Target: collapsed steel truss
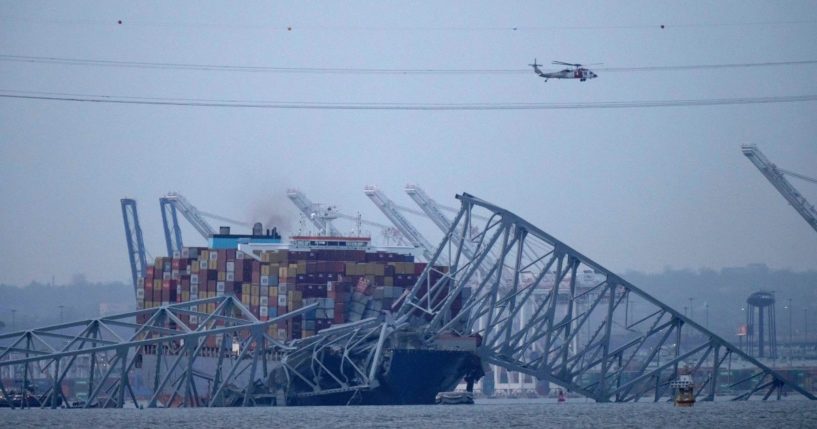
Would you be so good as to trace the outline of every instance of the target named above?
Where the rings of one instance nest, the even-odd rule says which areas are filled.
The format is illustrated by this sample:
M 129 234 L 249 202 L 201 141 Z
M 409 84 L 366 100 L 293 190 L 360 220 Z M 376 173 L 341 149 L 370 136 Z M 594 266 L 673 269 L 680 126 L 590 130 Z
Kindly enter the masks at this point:
M 297 403 L 299 398 L 377 389 L 379 373 L 387 363 L 387 344 L 395 342 L 396 335 L 409 331 L 430 343 L 441 334 L 478 335 L 481 342 L 476 352 L 485 363 L 537 377 L 599 401 L 636 401 L 647 396 L 657 401 L 670 397 L 679 371 L 690 370 L 696 379 L 695 397 L 712 401 L 716 395 L 729 395 L 740 400 L 781 394 L 786 387 L 812 400 L 816 397 L 757 360 L 511 212 L 464 193 L 461 209 L 418 281 L 393 308 L 394 313 L 325 329 L 311 337 L 284 343 L 271 334 L 271 327 L 316 308 L 316 303 L 262 322 L 233 296 L 204 299 L 4 335 L 0 335 L 0 368 L 22 372 L 20 390 L 25 390 L 35 369 L 48 378 L 50 387 L 40 397 L 40 407 L 70 405 L 79 407 L 141 405 L 133 386 L 138 367 L 153 369 L 146 406 L 216 406 Z M 70 404 L 64 390 L 65 379 L 79 357 L 89 360 L 84 400 Z M 579 273 L 595 272 L 596 281 L 579 282 Z M 12 388 L 0 382 L 0 392 L 7 399 Z M 449 268 L 436 265 L 442 260 L 451 261 Z M 436 270 L 441 280 L 431 283 Z
M 153 365 L 153 378 L 148 386 L 152 393 L 146 406 L 217 406 L 238 403 L 250 405 L 266 392 L 257 393 L 256 382 L 267 378 L 277 357 L 289 347 L 268 334 L 268 327 L 316 308 L 313 304 L 266 321 L 260 321 L 234 296 L 223 296 L 147 309 L 95 319 L 63 324 L 0 336 L 0 368 L 22 369 L 21 386 L 6 386 L 0 379 L 0 392 L 8 399 L 13 388 L 22 393 L 31 384 L 35 370 L 49 378 L 50 387 L 38 397 L 39 406 L 55 408 L 64 404 L 81 407 L 121 407 L 130 399 L 136 407 L 140 406 L 133 388 L 135 368 Z M 64 393 L 64 380 L 78 358 L 86 357 L 90 365 L 83 372 L 87 388 L 82 401 L 71 403 Z M 216 364 L 210 366 L 210 371 L 200 369 L 196 362 L 205 356 Z M 241 391 L 244 397 L 228 401 L 227 397 L 231 390 Z M 146 318 L 145 323 L 135 323 L 137 317 Z M 207 391 L 200 391 L 203 381 L 207 383 Z M 24 408 L 28 405 L 24 396 L 20 406 Z M 212 311 L 199 311 L 211 307 Z
M 513 213 L 465 193 L 460 196 L 461 209 L 429 264 L 396 315 L 421 320 L 428 336 L 451 330 L 462 335 L 480 334 L 482 341 L 478 353 L 484 362 L 546 380 L 601 402 L 616 401 L 636 401 L 648 395 L 657 401 L 672 395 L 670 384 L 683 369 L 693 373 L 697 382 L 696 397 L 712 401 L 716 395 L 731 395 L 736 399 L 748 399 L 757 393 L 764 392 L 764 400 L 774 393 L 780 396 L 785 386 L 813 400 L 813 395 L 731 344 Z M 443 254 L 451 262 L 441 279 L 432 284 L 428 275 Z M 597 281 L 580 285 L 577 274 L 587 271 L 595 272 Z

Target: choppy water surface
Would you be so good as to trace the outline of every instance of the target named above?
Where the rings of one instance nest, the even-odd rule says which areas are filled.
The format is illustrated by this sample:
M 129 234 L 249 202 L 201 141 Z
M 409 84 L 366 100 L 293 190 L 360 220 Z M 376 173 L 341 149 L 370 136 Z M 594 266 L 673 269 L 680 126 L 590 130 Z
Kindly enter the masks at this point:
M 473 406 L 389 406 L 254 408 L 186 409 L 25 410 L 0 409 L 0 426 L 18 428 L 60 427 L 65 428 L 147 428 L 151 427 L 186 428 L 220 427 L 241 429 L 278 427 L 287 428 L 365 428 L 386 427 L 447 429 L 460 427 L 483 428 L 553 427 L 568 428 L 690 427 L 703 428 L 817 428 L 817 403 L 801 400 L 698 403 L 692 408 L 675 408 L 669 403 L 646 403 L 600 404 L 578 400 L 562 404 L 547 401 L 506 401 L 484 400 Z

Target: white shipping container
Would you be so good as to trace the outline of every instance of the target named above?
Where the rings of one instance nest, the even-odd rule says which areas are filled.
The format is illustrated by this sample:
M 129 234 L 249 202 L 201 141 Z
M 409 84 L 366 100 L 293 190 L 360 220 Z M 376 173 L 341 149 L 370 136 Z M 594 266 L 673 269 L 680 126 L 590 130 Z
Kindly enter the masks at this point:
M 211 251 L 209 255 L 209 260 L 213 261 L 217 261 L 218 257 L 218 253 L 215 251 Z
M 199 282 L 199 275 L 197 274 L 191 274 L 190 279 L 191 286 L 193 284 L 198 284 Z
M 225 289 L 225 282 L 219 281 L 216 285 L 216 290 L 217 292 L 221 292 L 223 293 Z
M 234 281 L 235 277 L 235 274 L 232 272 L 227 272 L 226 275 L 226 281 Z
M 263 286 L 268 286 L 269 284 L 269 276 L 262 275 L 261 277 L 260 275 L 260 284 Z
M 235 262 L 233 261 L 227 261 L 226 264 L 226 270 L 228 273 L 236 271 L 235 270 Z
M 191 295 L 191 299 L 194 299 L 193 296 L 198 294 L 198 284 L 191 284 L 190 291 Z
M 266 296 L 261 296 L 259 302 L 260 306 L 266 307 L 268 304 L 268 297 Z
M 268 309 L 267 306 L 263 305 L 261 305 L 259 309 L 259 315 L 262 317 L 267 317 L 268 313 Z
M 190 318 L 190 323 L 193 324 L 197 324 L 198 322 L 198 317 L 195 315 L 191 315 Z
M 217 297 L 220 297 L 224 295 L 224 292 L 222 291 L 217 291 L 216 294 Z
M 139 301 L 143 300 L 144 298 L 144 288 L 140 287 L 136 289 L 136 296 Z
M 204 270 L 208 269 L 208 261 L 204 260 L 200 260 L 202 261 L 199 261 L 199 267 Z
M 279 295 L 278 298 L 278 306 L 281 307 L 287 306 L 287 296 L 285 295 Z

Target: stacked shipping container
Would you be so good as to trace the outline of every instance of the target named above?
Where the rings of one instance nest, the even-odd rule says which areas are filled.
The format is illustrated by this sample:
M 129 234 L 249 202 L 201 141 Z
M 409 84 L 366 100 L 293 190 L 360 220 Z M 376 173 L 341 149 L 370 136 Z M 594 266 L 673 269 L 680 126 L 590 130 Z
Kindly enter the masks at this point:
M 413 262 L 413 256 L 386 252 L 368 252 L 361 250 L 332 250 L 328 249 L 299 251 L 287 250 L 267 251 L 260 253 L 260 261 L 234 249 L 213 249 L 192 247 L 183 249 L 176 257 L 160 257 L 146 270 L 146 275 L 137 291 L 137 308 L 146 308 L 226 295 L 234 295 L 262 321 L 315 302 L 319 304 L 317 310 L 270 327 L 269 335 L 281 339 L 293 339 L 309 336 L 334 324 L 350 322 L 382 314 L 381 310 L 391 308 L 406 291 L 411 288 L 427 265 Z M 181 318 L 194 328 L 201 321 L 194 315 Z M 198 309 L 192 306 L 190 310 L 213 312 L 216 304 L 212 303 Z M 432 282 L 437 280 L 445 268 L 433 271 Z M 208 346 L 215 347 L 217 339 L 210 337 Z

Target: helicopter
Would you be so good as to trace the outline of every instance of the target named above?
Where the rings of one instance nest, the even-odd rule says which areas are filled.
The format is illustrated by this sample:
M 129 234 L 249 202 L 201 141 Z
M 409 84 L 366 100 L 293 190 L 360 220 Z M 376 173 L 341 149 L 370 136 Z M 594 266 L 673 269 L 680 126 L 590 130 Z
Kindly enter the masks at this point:
M 534 70 L 536 74 L 545 79 L 546 82 L 549 78 L 562 79 L 579 79 L 581 82 L 598 77 L 596 74 L 581 64 L 568 63 L 559 61 L 553 61 L 553 64 L 564 65 L 574 67 L 572 68 L 566 68 L 557 72 L 547 73 L 543 72 L 538 68 L 543 64 L 537 64 L 536 59 L 535 59 L 533 64 L 529 64 Z

